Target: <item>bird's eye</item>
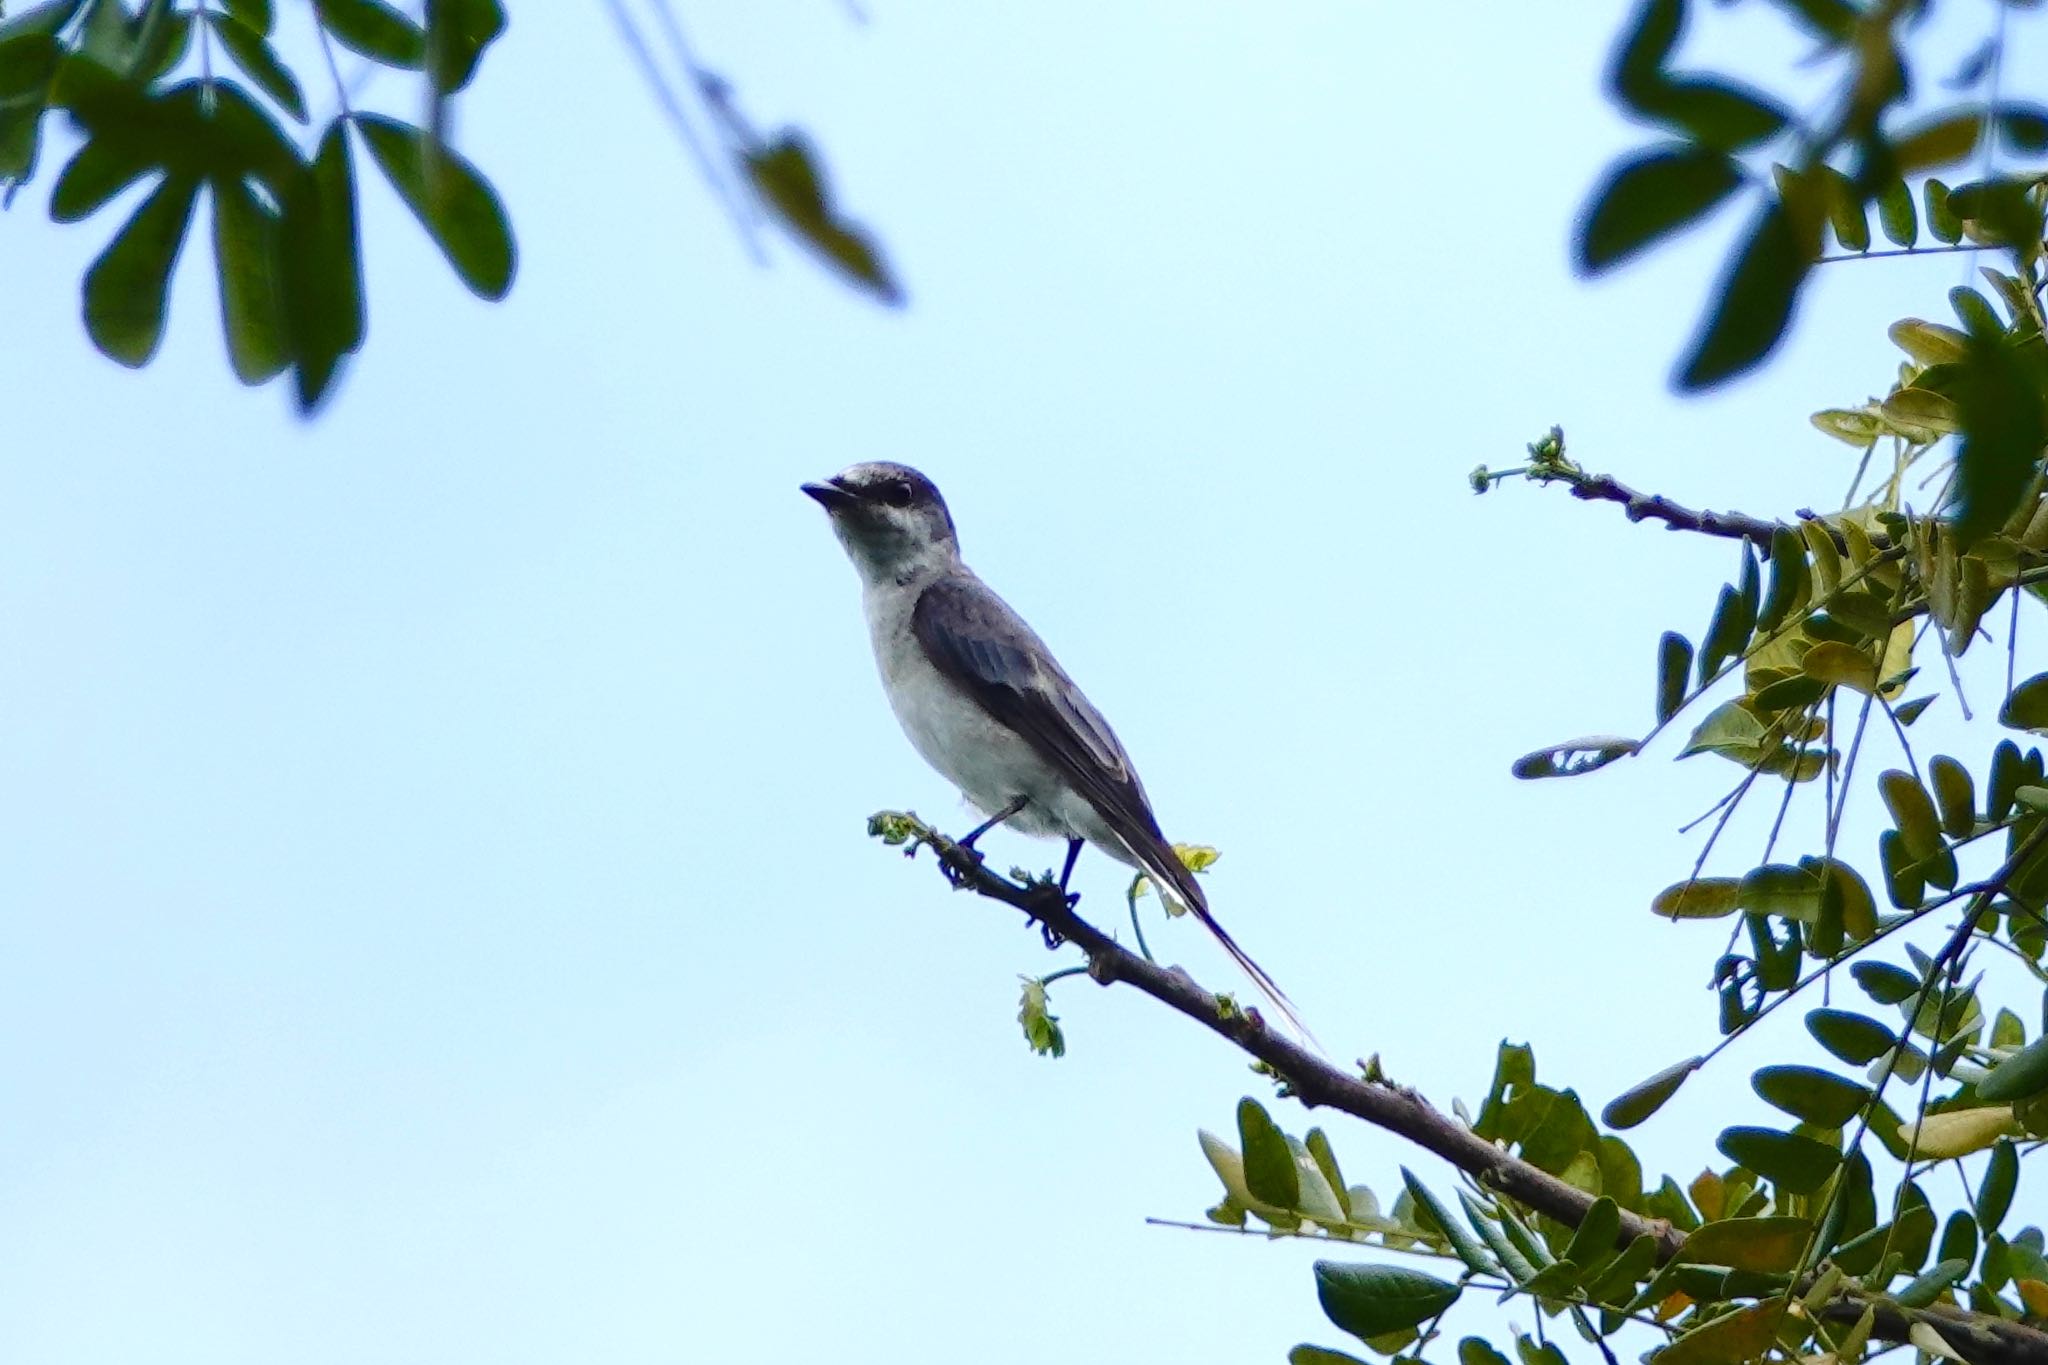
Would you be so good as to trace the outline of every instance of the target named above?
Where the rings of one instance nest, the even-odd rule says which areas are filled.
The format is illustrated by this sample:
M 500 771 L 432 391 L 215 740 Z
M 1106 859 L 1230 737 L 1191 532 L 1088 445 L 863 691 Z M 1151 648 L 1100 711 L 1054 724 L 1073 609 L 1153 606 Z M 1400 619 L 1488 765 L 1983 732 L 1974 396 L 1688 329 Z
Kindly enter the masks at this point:
M 883 492 L 884 499 L 892 506 L 900 508 L 908 508 L 914 500 L 915 490 L 907 480 L 896 480 L 886 486 Z

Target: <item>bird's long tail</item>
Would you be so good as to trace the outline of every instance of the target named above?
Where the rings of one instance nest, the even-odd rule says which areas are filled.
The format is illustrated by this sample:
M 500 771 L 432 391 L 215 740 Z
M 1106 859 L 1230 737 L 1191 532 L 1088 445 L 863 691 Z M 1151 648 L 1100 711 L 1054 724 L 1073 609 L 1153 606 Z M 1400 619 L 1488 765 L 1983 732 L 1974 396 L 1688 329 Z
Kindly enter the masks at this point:
M 1213 936 L 1232 959 L 1266 997 L 1301 1038 L 1319 1051 L 1323 1050 L 1319 1041 L 1303 1021 L 1292 1001 L 1267 972 L 1241 948 L 1229 933 L 1217 922 L 1209 908 L 1205 894 L 1196 877 L 1162 839 L 1157 848 L 1144 850 L 1139 856 L 1143 868 L 1163 892 L 1181 903 Z

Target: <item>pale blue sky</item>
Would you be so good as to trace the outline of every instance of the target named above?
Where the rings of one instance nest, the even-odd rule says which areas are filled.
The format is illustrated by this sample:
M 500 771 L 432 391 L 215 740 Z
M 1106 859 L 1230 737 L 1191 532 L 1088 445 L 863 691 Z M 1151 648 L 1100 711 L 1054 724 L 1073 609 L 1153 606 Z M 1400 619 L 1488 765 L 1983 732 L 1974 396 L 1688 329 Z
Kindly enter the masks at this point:
M 1710 1038 L 1717 927 L 1668 926 L 1644 910 L 1698 847 L 1675 833 L 1736 771 L 1658 755 L 1575 784 L 1514 784 L 1509 759 L 1568 735 L 1647 727 L 1656 632 L 1700 629 L 1734 554 L 1521 486 L 1475 501 L 1464 480 L 1560 421 L 1586 463 L 1683 500 L 1771 512 L 1838 499 L 1850 464 L 1805 414 L 1885 387 L 1890 319 L 1940 308 L 1956 259 L 1829 269 L 1781 361 L 1720 397 L 1680 403 L 1664 385 L 1732 221 L 1594 288 L 1566 270 L 1568 224 L 1602 163 L 1641 138 L 1602 103 L 1596 84 L 1618 5 L 950 6 L 870 0 L 866 28 L 826 2 L 689 5 L 698 45 L 755 120 L 811 129 L 846 206 L 884 238 L 912 299 L 902 314 L 874 309 L 780 243 L 752 269 L 594 6 L 523 5 L 462 111 L 461 138 L 514 210 L 523 269 L 503 307 L 472 302 L 381 184 L 366 197 L 371 339 L 328 415 L 308 427 L 227 376 L 207 271 L 186 260 L 163 356 L 139 375 L 97 359 L 76 324 L 78 276 L 114 223 L 50 228 L 39 187 L 1 220 L 10 419 L 0 505 L 0 1355 L 18 1365 L 1163 1360 L 1276 1362 L 1299 1339 L 1340 1344 L 1314 1303 L 1309 1249 L 1146 1228 L 1145 1216 L 1197 1218 L 1217 1193 L 1193 1138 L 1263 1087 L 1228 1049 L 1132 994 L 1059 984 L 1069 1057 L 1032 1057 L 1014 1024 L 1017 976 L 1058 966 L 1009 911 L 957 897 L 863 836 L 869 811 L 908 806 L 963 828 L 969 817 L 896 732 L 873 676 L 851 571 L 798 483 L 864 457 L 910 461 L 947 491 L 971 562 L 1034 621 L 1122 732 L 1173 837 L 1221 845 L 1214 907 L 1340 1053 L 1372 1053 L 1441 1102 L 1481 1096 L 1503 1034 L 1595 1104 Z M 1744 1116 L 1754 1050 L 1685 1095 L 1640 1138 L 1647 1166 L 1698 1170 L 1688 1134 Z M 1338 1123 L 1347 1173 L 1386 1191 L 1416 1152 Z M 1797 54 L 1763 6 L 1713 12 L 1720 51 Z M 1242 989 L 1198 932 L 1176 923 L 1151 942 L 1213 985 Z M 1077 885 L 1112 919 L 1122 871 L 1090 854 Z M 989 842 L 999 865 L 1057 855 L 1013 837 Z

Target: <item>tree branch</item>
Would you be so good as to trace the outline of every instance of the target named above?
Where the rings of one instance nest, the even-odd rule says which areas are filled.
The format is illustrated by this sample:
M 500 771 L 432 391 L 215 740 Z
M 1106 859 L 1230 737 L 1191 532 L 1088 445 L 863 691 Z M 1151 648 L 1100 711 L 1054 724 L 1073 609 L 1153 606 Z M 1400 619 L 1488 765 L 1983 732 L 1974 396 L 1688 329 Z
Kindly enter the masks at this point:
M 1044 926 L 1051 941 L 1066 939 L 1086 953 L 1088 974 L 1103 985 L 1126 984 L 1185 1015 L 1268 1066 L 1303 1105 L 1336 1109 L 1400 1136 L 1437 1155 L 1482 1184 L 1535 1211 L 1576 1228 L 1595 1198 L 1502 1149 L 1436 1109 L 1415 1089 L 1350 1073 L 1269 1028 L 1259 1013 L 1205 990 L 1179 967 L 1164 967 L 1137 955 L 1076 914 L 1057 885 L 1049 881 L 1014 882 L 989 870 L 980 857 L 912 817 L 876 816 L 870 828 L 895 844 L 930 845 L 955 887 L 1007 904 Z M 1943 1306 L 1906 1310 L 1885 1296 L 1851 1290 L 1830 1301 L 1821 1312 L 1827 1319 L 1855 1322 L 1868 1307 L 1876 1307 L 1874 1338 L 1905 1343 L 1916 1322 L 1932 1327 L 1974 1365 L 2048 1365 L 2048 1333 L 1989 1315 Z M 1654 1238 L 1660 1264 L 1679 1255 L 1686 1235 L 1668 1222 L 1623 1211 L 1616 1245 L 1623 1247 L 1644 1235 Z

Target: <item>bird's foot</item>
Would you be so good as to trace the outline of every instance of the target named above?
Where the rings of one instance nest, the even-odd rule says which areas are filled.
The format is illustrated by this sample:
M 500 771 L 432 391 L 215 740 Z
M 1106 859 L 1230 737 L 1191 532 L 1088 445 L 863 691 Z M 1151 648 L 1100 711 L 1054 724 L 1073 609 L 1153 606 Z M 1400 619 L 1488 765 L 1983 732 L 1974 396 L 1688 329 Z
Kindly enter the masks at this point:
M 957 844 L 940 860 L 943 873 L 956 890 L 966 886 L 973 880 L 973 871 L 978 870 L 985 861 L 984 855 L 969 845 Z

